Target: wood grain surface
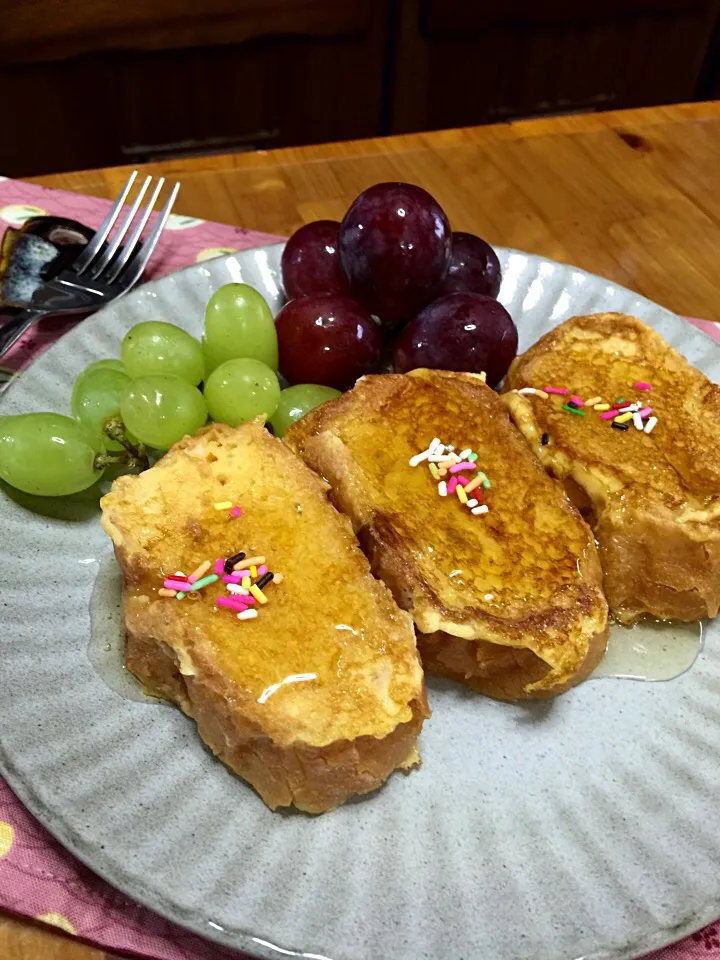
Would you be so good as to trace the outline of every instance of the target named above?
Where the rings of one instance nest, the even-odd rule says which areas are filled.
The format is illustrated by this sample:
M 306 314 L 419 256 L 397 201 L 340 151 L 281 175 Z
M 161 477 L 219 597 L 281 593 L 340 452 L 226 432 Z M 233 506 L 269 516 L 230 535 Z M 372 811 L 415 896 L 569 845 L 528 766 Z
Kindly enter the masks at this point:
M 147 171 L 181 179 L 183 184 L 176 212 L 286 235 L 303 223 L 319 218 L 340 219 L 353 198 L 365 187 L 382 180 L 407 180 L 424 186 L 440 200 L 455 228 L 479 233 L 490 241 L 565 261 L 613 279 L 678 312 L 720 321 L 720 103 L 706 103 L 559 118 L 256 153 L 200 158 L 147 166 Z M 5 960 L 106 960 L 108 955 L 30 922 L 0 914 L 0 956 Z M 126 178 L 129 167 L 38 177 L 33 182 L 82 193 L 114 198 Z

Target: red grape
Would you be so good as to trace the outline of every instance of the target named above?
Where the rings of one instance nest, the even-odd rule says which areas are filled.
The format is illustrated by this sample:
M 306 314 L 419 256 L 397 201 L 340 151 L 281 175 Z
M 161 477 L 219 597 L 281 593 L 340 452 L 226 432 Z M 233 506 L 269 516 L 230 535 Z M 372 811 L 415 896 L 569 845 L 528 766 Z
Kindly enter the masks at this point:
M 499 292 L 501 283 L 501 269 L 499 260 L 493 248 L 482 239 L 472 234 L 461 232 L 453 232 L 452 237 L 451 257 L 448 272 L 442 287 L 442 294 L 471 292 L 496 298 Z
M 437 294 L 447 271 L 450 253 L 451 233 L 447 218 L 438 203 L 422 188 L 406 183 L 379 183 L 362 192 L 351 206 L 341 224 L 339 236 L 339 250 L 340 262 L 349 280 L 354 297 L 385 324 L 392 325 L 409 320 Z
M 277 315 L 276 324 L 278 338 L 280 371 L 291 384 L 315 383 L 343 390 L 353 385 L 357 378 L 376 369 L 380 359 L 382 340 L 379 328 L 365 309 L 349 298 L 330 293 L 289 301 Z
M 289 238 L 282 254 L 281 266 L 284 288 L 289 299 L 321 293 L 332 293 L 349 294 L 349 285 L 340 265 L 338 254 L 338 242 L 339 222 L 330 220 L 318 220 L 302 226 Z
M 394 356 L 394 368 L 401 373 L 420 367 L 480 373 L 486 371 L 488 384 L 493 387 L 502 380 L 517 352 L 518 339 L 516 327 L 506 309 L 497 300 L 474 293 L 454 293 L 442 297 L 424 309 L 403 331 L 395 345 Z

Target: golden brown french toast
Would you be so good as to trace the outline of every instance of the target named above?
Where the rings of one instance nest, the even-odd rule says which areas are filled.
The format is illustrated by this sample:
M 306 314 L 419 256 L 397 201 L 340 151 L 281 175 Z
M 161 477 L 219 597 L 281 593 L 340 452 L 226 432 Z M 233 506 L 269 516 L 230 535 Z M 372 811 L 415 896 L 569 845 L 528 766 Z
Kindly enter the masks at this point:
M 153 468 L 138 476 L 122 476 L 102 501 L 104 530 L 112 537 L 124 575 L 124 615 L 127 637 L 127 665 L 151 694 L 172 700 L 196 720 L 200 736 L 230 768 L 250 782 L 270 808 L 292 805 L 309 812 L 322 812 L 381 785 L 394 769 L 418 763 L 416 740 L 428 711 L 411 618 L 397 607 L 386 587 L 373 578 L 348 521 L 329 503 L 326 487 L 290 450 L 255 421 L 235 429 L 217 424 L 179 442 Z M 214 566 L 217 558 L 231 559 L 242 551 L 240 564 L 258 557 L 279 577 L 259 589 L 266 602 L 247 602 L 258 615 L 239 621 L 233 610 L 217 605 L 220 597 L 240 601 L 221 577 L 180 599 L 159 594 L 167 577 L 190 574 L 205 559 Z M 231 504 L 243 511 L 234 517 Z
M 418 633 L 418 644 L 426 670 L 459 680 L 483 693 L 506 700 L 556 695 L 584 678 L 601 659 L 607 639 L 607 607 L 601 589 L 601 572 L 591 531 L 567 499 L 559 483 L 549 479 L 512 424 L 502 400 L 477 375 L 415 369 L 409 374 L 364 377 L 351 391 L 309 413 L 288 431 L 287 442 L 330 484 L 336 504 L 349 515 L 374 571 L 391 589 L 400 606 L 412 613 Z M 434 477 L 427 460 L 411 467 L 410 460 L 427 449 L 434 439 L 453 446 L 457 456 L 472 450 L 478 457 L 472 467 Z M 468 481 L 467 505 L 447 486 L 442 497 L 440 483 L 451 484 L 453 475 L 479 478 L 482 470 L 490 487 Z
M 515 422 L 546 469 L 564 482 L 569 494 L 591 524 L 599 545 L 606 597 L 615 620 L 627 624 L 644 615 L 690 621 L 717 614 L 720 601 L 720 389 L 665 342 L 657 332 L 635 318 L 613 312 L 572 318 L 548 333 L 513 363 L 506 381 L 506 390 L 551 387 L 570 390 L 568 395 L 509 392 L 504 396 Z M 621 400 L 623 408 L 641 403 L 636 415 L 614 426 L 614 414 L 603 407 Z M 606 401 L 572 412 L 562 408 L 573 395 L 583 401 Z

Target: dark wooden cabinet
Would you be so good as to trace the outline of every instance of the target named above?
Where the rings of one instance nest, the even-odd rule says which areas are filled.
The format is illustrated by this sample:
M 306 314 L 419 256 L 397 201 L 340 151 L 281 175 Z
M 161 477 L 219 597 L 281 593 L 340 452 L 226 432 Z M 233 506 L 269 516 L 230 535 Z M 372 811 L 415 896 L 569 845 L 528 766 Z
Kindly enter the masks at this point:
M 0 81 L 5 107 L 5 136 L 0 139 L 0 172 L 17 176 L 194 154 L 372 136 L 380 133 L 388 0 L 150 0 L 80 2 L 76 0 L 0 0 Z
M 720 5 L 716 0 L 548 0 L 509 0 L 493 4 L 467 2 L 463 0 L 400 0 L 393 109 L 393 133 L 497 121 L 519 117 L 593 109 L 608 109 L 694 100 L 700 71 Z
M 335 140 L 473 124 L 539 114 L 676 102 L 720 91 L 720 80 L 712 62 L 720 50 L 716 32 L 720 0 L 506 0 L 493 4 L 472 0 L 202 0 L 0 0 L 0 83 L 3 93 L 4 134 L 0 139 L 0 174 L 20 176 L 186 155 Z

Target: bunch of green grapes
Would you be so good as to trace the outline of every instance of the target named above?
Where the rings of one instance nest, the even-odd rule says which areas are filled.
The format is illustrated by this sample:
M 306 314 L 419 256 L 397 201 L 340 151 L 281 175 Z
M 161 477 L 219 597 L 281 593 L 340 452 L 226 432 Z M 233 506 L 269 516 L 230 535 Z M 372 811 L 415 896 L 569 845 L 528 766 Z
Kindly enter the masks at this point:
M 80 492 L 96 482 L 110 464 L 123 464 L 129 469 L 144 469 L 148 464 L 148 448 L 163 453 L 184 436 L 195 433 L 210 419 L 234 426 L 262 415 L 278 436 L 283 436 L 288 427 L 312 408 L 339 394 L 335 389 L 315 385 L 297 385 L 282 391 L 278 379 L 278 342 L 271 310 L 260 294 L 247 284 L 233 283 L 219 288 L 207 304 L 202 344 L 179 327 L 166 322 L 152 321 L 136 324 L 122 339 L 121 360 L 105 359 L 92 364 L 77 377 L 71 396 L 72 418 L 51 412 L 0 417 L 0 478 L 17 489 L 40 496 L 61 496 Z

